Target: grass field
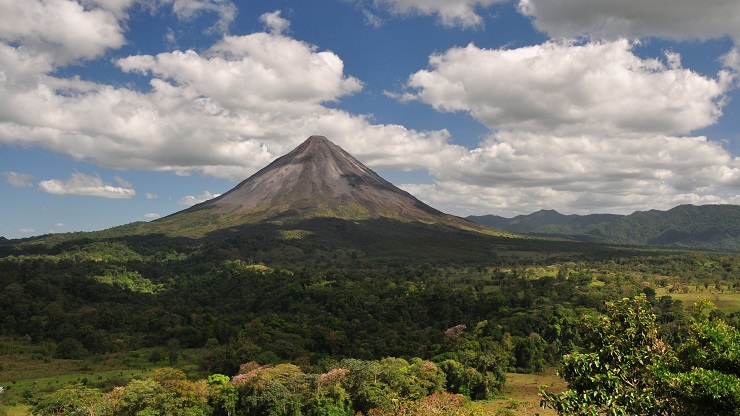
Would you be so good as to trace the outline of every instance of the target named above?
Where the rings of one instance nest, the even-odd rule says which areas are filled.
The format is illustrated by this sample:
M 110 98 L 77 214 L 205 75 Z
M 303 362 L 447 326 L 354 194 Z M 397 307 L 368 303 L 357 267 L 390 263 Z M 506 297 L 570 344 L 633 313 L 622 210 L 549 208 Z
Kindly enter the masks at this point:
M 20 405 L 19 406 L 15 406 L 10 408 L 7 408 L 7 416 L 23 416 L 27 415 L 28 410 L 30 410 L 30 406 L 26 406 Z
M 566 389 L 566 385 L 565 381 L 556 375 L 554 369 L 550 369 L 541 373 L 533 374 L 523 374 L 511 373 L 507 374 L 507 382 L 504 391 L 504 397 L 502 398 L 490 401 L 485 407 L 485 411 L 489 414 L 494 415 L 504 415 L 533 416 L 537 414 L 544 416 L 554 415 L 558 414 L 550 409 L 544 409 L 540 408 L 540 400 L 538 387 L 542 385 L 549 385 L 548 391 L 561 391 Z
M 109 391 L 113 386 L 124 385 L 133 378 L 146 375 L 156 368 L 171 365 L 167 361 L 151 362 L 149 358 L 154 349 L 144 349 L 100 356 L 95 356 L 82 360 L 68 360 L 48 358 L 47 347 L 35 345 L 21 339 L 0 338 L 0 385 L 5 390 L 0 397 L 0 405 L 5 405 L 10 415 L 18 415 L 25 414 L 29 407 L 20 405 L 29 397 L 36 397 L 59 389 L 69 385 L 81 384 Z M 195 378 L 203 377 L 192 363 L 198 350 L 182 350 L 176 366 Z
M 687 293 L 678 293 L 680 292 L 669 293 L 667 288 L 656 288 L 656 297 L 669 296 L 676 300 L 681 300 L 684 304 L 684 306 L 689 307 L 695 303 L 702 299 L 707 299 L 714 303 L 718 310 L 728 314 L 740 312 L 740 293 L 735 293 L 727 291 L 721 293 L 715 289 L 711 291 L 702 287 L 698 289 L 693 286 L 687 286 Z

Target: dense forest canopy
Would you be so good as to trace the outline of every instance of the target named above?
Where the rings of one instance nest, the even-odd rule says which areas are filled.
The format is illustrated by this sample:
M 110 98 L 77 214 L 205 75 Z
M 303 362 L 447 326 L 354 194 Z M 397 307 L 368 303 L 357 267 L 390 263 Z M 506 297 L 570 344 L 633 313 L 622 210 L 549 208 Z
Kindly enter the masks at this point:
M 42 360 L 72 359 L 87 360 L 128 351 L 148 351 L 146 359 L 154 366 L 177 365 L 189 350 L 190 373 L 138 377 L 47 392 L 116 408 L 118 414 L 126 414 L 126 394 L 171 397 L 172 389 L 199 391 L 189 406 L 203 406 L 205 414 L 315 414 L 321 404 L 335 408 L 341 414 L 387 410 L 397 406 L 423 406 L 421 399 L 428 396 L 440 406 L 458 402 L 455 395 L 475 400 L 494 398 L 506 382 L 505 372 L 534 372 L 560 364 L 561 356 L 589 344 L 581 322 L 582 316 L 603 314 L 605 302 L 644 294 L 662 340 L 679 350 L 690 318 L 683 298 L 728 296 L 740 290 L 740 256 L 697 252 L 655 252 L 551 241 L 497 239 L 496 250 L 471 251 L 459 261 L 436 258 L 434 245 L 425 253 L 424 245 L 399 249 L 407 258 L 375 256 L 372 248 L 345 246 L 332 241 L 305 238 L 299 233 L 284 232 L 218 240 L 61 238 L 3 246 L 0 261 L 0 328 L 5 344 L 27 343 Z M 15 393 L 2 400 L 35 404 L 39 413 L 49 412 L 47 396 Z M 738 322 L 736 303 L 714 313 L 734 327 Z M 361 375 L 370 368 L 388 379 L 373 378 L 373 392 L 363 390 Z M 258 401 L 276 395 L 287 401 L 278 403 Z M 321 377 L 339 380 L 335 385 L 320 384 Z M 250 374 L 248 384 L 235 383 Z M 397 397 L 395 402 L 379 398 Z

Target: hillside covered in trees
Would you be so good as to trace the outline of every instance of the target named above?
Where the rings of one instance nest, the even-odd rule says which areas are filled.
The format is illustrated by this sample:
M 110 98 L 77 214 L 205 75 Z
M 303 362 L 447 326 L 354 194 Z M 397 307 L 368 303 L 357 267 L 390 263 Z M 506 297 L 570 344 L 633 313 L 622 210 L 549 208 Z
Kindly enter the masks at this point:
M 666 211 L 653 210 L 647 211 L 638 211 L 628 215 L 599 214 L 583 215 L 564 215 L 552 210 L 542 210 L 532 214 L 506 218 L 494 215 L 470 216 L 469 220 L 505 231 L 542 236 L 558 237 L 606 244 L 652 246 L 706 250 L 729 251 L 740 252 L 740 207 L 735 205 L 682 205 Z

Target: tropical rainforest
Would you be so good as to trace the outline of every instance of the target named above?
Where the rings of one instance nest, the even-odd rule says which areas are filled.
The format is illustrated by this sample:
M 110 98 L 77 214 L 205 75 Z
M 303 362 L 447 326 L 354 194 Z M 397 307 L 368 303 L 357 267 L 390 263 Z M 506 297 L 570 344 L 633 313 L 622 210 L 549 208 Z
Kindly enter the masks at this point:
M 472 233 L 454 247 L 434 243 L 418 232 L 407 239 L 349 243 L 343 228 L 330 238 L 316 239 L 310 230 L 255 232 L 217 239 L 168 238 L 161 236 L 116 237 L 109 234 L 80 233 L 0 243 L 0 404 L 0 413 L 23 409 L 31 414 L 148 415 L 325 415 L 486 414 L 485 402 L 503 394 L 508 375 L 558 367 L 569 388 L 563 391 L 542 390 L 543 407 L 564 414 L 669 414 L 690 414 L 698 408 L 715 408 L 715 414 L 737 414 L 740 402 L 740 277 L 740 255 L 730 253 L 626 248 L 560 241 L 500 237 L 484 248 Z M 38 383 L 42 376 L 57 371 L 79 376 Z M 30 384 L 35 366 L 43 369 Z M 505 408 L 496 414 L 516 414 Z

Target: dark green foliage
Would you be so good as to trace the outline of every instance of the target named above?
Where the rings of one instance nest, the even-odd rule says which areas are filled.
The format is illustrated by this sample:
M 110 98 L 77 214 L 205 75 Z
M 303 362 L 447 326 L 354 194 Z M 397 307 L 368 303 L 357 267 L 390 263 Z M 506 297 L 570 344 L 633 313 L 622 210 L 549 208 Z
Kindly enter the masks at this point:
M 545 351 L 547 347 L 547 343 L 537 334 L 533 334 L 525 338 L 521 338 L 515 343 L 514 352 L 515 367 L 518 372 L 529 373 L 542 371 L 547 363 Z
M 87 353 L 82 343 L 75 339 L 71 338 L 65 338 L 57 345 L 56 350 L 56 356 L 60 358 L 67 359 L 79 359 L 84 357 Z
M 737 286 L 740 263 L 736 257 L 699 254 L 666 255 L 616 251 L 592 254 L 594 261 L 574 261 L 572 254 L 561 254 L 557 274 L 538 276 L 516 262 L 534 262 L 519 250 L 505 258 L 503 251 L 474 267 L 405 263 L 394 265 L 380 261 L 372 268 L 365 253 L 360 255 L 357 264 L 345 250 L 305 241 L 299 250 L 311 259 L 294 263 L 290 269 L 269 268 L 233 258 L 265 259 L 274 249 L 286 250 L 285 242 L 258 235 L 196 245 L 175 240 L 120 242 L 73 240 L 45 250 L 53 254 L 25 254 L 0 258 L 0 310 L 3 314 L 2 330 L 5 335 L 29 335 L 35 343 L 61 342 L 67 338 L 79 341 L 87 353 L 97 354 L 143 347 L 159 347 L 152 359 L 176 361 L 180 349 L 210 347 L 203 363 L 211 372 L 232 373 L 244 362 L 252 360 L 268 363 L 307 357 L 315 361 L 324 357 L 373 359 L 385 356 L 421 356 L 428 359 L 443 352 L 444 330 L 462 323 L 471 328 L 483 321 L 491 322 L 484 331 L 491 342 L 500 342 L 507 331 L 513 339 L 509 369 L 532 371 L 554 361 L 579 341 L 577 318 L 581 309 L 601 309 L 605 300 L 646 290 L 639 275 L 659 274 L 731 289 Z M 675 321 L 681 318 L 675 301 L 661 303 L 660 329 L 675 332 Z M 145 276 L 155 289 L 100 281 L 99 276 Z M 552 255 L 538 259 L 548 265 L 559 258 Z M 512 240 L 512 248 L 524 249 L 519 240 Z M 532 242 L 531 250 L 538 251 L 540 242 Z M 601 255 L 616 259 L 601 262 Z M 591 286 L 598 279 L 603 286 Z

